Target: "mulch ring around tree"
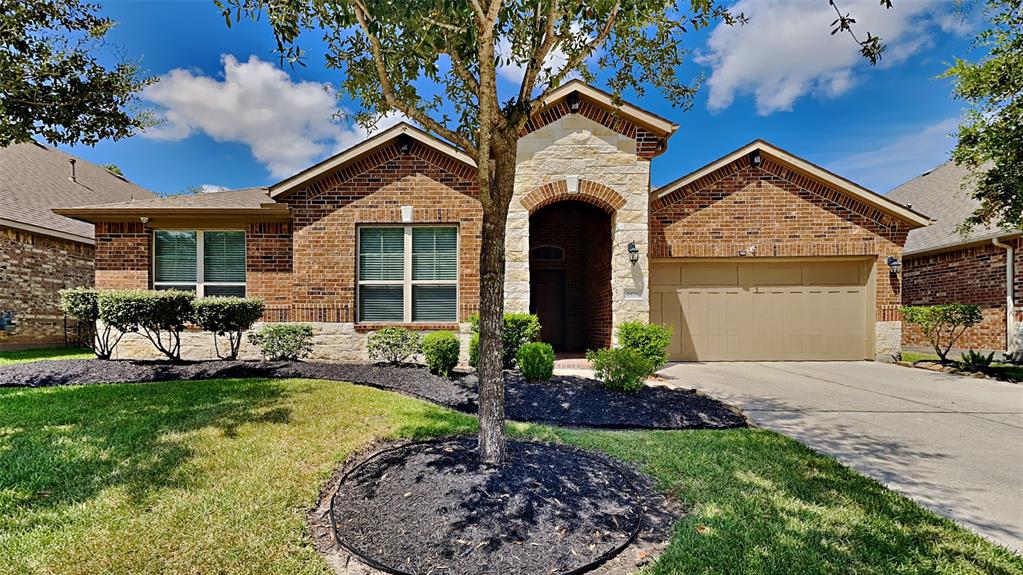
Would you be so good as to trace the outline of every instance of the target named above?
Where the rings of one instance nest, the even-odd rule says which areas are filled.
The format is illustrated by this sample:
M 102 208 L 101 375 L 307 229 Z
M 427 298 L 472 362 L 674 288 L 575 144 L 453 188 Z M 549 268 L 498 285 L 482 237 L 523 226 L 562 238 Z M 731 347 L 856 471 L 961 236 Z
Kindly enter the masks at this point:
M 457 437 L 434 441 L 391 445 L 368 456 L 355 457 L 335 473 L 323 493 L 318 507 L 309 514 L 309 522 L 316 546 L 340 575 L 366 575 L 379 573 L 472 575 L 561 574 L 590 572 L 611 575 L 634 572 L 662 550 L 670 536 L 671 525 L 676 517 L 675 505 L 655 490 L 652 480 L 607 457 L 566 446 L 519 440 L 509 441 L 509 463 L 496 468 L 478 463 L 475 438 Z
M 435 376 L 422 367 L 317 362 L 203 361 L 172 363 L 157 361 L 107 360 L 52 360 L 0 366 L 0 386 L 26 386 L 31 387 L 230 378 L 304 378 L 343 381 L 401 393 L 470 414 L 478 413 L 477 394 L 478 384 L 474 374 L 461 373 L 451 378 Z M 609 391 L 597 380 L 575 376 L 555 376 L 547 382 L 528 382 L 517 372 L 507 370 L 506 375 L 506 416 L 513 420 L 566 426 L 611 429 L 722 429 L 748 426 L 745 417 L 736 409 L 694 390 L 650 385 L 636 392 Z

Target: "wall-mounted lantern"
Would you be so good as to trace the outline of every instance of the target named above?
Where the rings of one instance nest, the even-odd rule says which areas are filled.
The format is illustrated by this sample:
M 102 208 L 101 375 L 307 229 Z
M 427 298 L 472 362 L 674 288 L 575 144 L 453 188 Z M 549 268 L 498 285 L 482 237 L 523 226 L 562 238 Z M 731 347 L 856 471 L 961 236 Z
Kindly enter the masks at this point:
M 630 262 L 634 265 L 639 262 L 639 250 L 634 242 L 630 242 L 627 248 Z
M 886 262 L 889 267 L 891 273 L 897 275 L 901 273 L 902 263 L 894 256 L 888 256 Z

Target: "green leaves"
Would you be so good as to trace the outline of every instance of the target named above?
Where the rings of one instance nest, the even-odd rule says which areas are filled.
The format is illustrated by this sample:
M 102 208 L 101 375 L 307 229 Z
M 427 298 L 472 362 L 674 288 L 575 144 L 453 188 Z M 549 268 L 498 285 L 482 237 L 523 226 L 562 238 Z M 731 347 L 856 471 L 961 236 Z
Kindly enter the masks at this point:
M 945 304 L 930 306 L 905 306 L 900 309 L 903 320 L 913 324 L 919 325 L 924 334 L 929 340 L 943 363 L 948 353 L 965 331 L 969 328 L 980 323 L 983 319 L 979 306 L 963 304 Z

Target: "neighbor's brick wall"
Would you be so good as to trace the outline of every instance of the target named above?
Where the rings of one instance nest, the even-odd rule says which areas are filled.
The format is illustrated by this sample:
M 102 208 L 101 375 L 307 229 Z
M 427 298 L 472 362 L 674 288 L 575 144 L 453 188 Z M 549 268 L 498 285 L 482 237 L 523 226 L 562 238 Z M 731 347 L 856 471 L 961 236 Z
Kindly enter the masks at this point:
M 0 350 L 43 345 L 64 345 L 64 315 L 59 306 L 59 289 L 93 285 L 93 265 L 94 249 L 91 245 L 0 226 L 0 313 L 14 312 L 14 323 L 12 328 L 0 331 Z
M 981 307 L 983 319 L 980 324 L 968 329 L 955 347 L 967 349 L 1004 350 L 1006 345 L 1005 271 L 1006 251 L 991 244 L 985 244 L 976 247 L 936 254 L 905 258 L 903 272 L 904 295 L 903 300 L 905 305 L 930 305 L 954 303 L 973 304 Z M 902 343 L 907 346 L 926 346 L 930 345 L 918 326 L 904 323 Z
M 413 206 L 413 224 L 456 224 L 459 228 L 459 321 L 466 321 L 470 315 L 478 311 L 479 289 L 478 262 L 481 238 L 482 210 L 475 181 L 475 170 L 417 142 L 413 142 L 409 153 L 402 154 L 396 144 L 385 147 L 283 199 L 292 212 L 293 239 L 291 297 L 292 305 L 335 308 L 356 318 L 356 229 L 363 224 L 402 224 L 400 208 L 404 205 Z
M 131 288 L 146 289 L 150 286 L 149 275 L 151 256 L 151 233 L 147 226 L 139 222 L 100 222 L 95 225 L 96 250 L 95 269 L 95 285 L 100 288 L 123 289 Z
M 761 168 L 753 167 L 745 157 L 667 196 L 653 200 L 651 207 L 651 257 L 733 257 L 755 245 L 757 254 L 746 257 L 822 256 L 869 256 L 876 259 L 877 280 L 876 319 L 880 322 L 895 321 L 902 296 L 899 277 L 890 274 L 885 262 L 890 255 L 900 257 L 909 229 L 903 222 L 765 158 Z

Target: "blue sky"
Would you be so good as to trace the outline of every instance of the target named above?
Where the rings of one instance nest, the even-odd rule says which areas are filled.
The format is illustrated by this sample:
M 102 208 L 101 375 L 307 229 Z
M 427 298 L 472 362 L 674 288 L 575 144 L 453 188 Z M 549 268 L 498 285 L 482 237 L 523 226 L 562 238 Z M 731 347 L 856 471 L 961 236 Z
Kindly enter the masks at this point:
M 668 182 L 760 137 L 881 193 L 947 159 L 962 104 L 952 99 L 950 81 L 936 78 L 955 57 L 971 57 L 970 39 L 976 14 L 963 19 L 949 2 L 934 0 L 896 0 L 893 11 L 883 11 L 876 0 L 845 0 L 841 7 L 857 16 L 861 28 L 882 36 L 890 46 L 881 66 L 871 67 L 858 56 L 856 46 L 847 36 L 830 36 L 827 0 L 743 0 L 735 7 L 752 18 L 744 27 L 720 27 L 685 38 L 694 56 L 680 73 L 687 78 L 703 75 L 705 82 L 689 111 L 672 108 L 652 89 L 642 98 L 626 94 L 626 100 L 681 124 L 666 153 L 652 161 L 653 185 Z M 103 11 L 118 22 L 108 42 L 119 53 L 140 61 L 147 73 L 162 79 L 144 94 L 144 102 L 166 120 L 154 130 L 128 139 L 67 150 L 96 163 L 116 163 L 132 181 L 159 193 L 177 193 L 193 186 L 247 187 L 270 184 L 365 137 L 362 128 L 330 118 L 339 107 L 357 111 L 358 103 L 336 100 L 322 85 L 338 80 L 338 72 L 324 69 L 321 47 L 315 37 L 302 43 L 309 52 L 306 68 L 280 68 L 273 53 L 273 38 L 265 24 L 244 22 L 229 30 L 212 2 L 105 2 Z M 502 81 L 509 88 L 516 70 L 502 70 Z

